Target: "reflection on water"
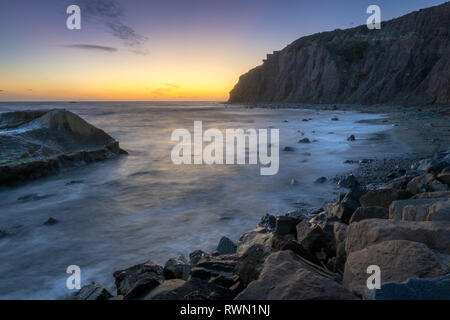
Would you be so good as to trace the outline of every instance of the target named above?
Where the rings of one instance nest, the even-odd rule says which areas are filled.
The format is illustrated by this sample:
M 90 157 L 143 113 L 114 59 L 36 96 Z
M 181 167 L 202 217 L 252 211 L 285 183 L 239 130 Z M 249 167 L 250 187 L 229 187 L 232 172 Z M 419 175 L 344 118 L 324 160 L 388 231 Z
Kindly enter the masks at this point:
M 0 190 L 0 228 L 9 234 L 0 239 L 0 298 L 64 298 L 69 292 L 65 287 L 67 265 L 77 265 L 81 267 L 83 285 L 95 280 L 114 290 L 112 274 L 115 270 L 148 260 L 161 263 L 178 253 L 187 254 L 196 249 L 213 250 L 222 235 L 237 240 L 241 233 L 255 226 L 264 213 L 281 214 L 300 205 L 321 206 L 336 195 L 335 185 L 328 183 L 319 186 L 313 182 L 320 176 L 332 177 L 338 173 L 353 168 L 343 161 L 350 158 L 372 157 L 381 151 L 399 150 L 388 133 L 384 140 L 367 140 L 369 134 L 385 130 L 389 127 L 363 124 L 354 122 L 378 116 L 335 111 L 245 109 L 205 103 L 114 103 L 43 104 L 0 104 L 0 112 L 12 110 L 63 107 L 73 111 L 119 140 L 122 148 L 128 151 L 129 155 L 71 170 L 12 189 Z M 193 120 L 202 120 L 204 128 L 280 128 L 280 149 L 291 145 L 295 152 L 280 152 L 280 172 L 274 176 L 260 176 L 259 166 L 201 165 L 172 165 L 170 152 L 174 143 L 170 141 L 171 132 L 179 127 L 193 131 Z M 60 221 L 53 225 L 43 225 L 50 216 Z M 318 141 L 308 144 L 296 143 L 303 137 Z M 359 139 L 351 143 L 345 139 L 351 133 Z M 339 115 L 339 121 L 329 121 L 333 115 Z M 294 179 L 298 182 L 291 186 L 290 179 Z M 306 123 L 302 118 L 313 118 Z

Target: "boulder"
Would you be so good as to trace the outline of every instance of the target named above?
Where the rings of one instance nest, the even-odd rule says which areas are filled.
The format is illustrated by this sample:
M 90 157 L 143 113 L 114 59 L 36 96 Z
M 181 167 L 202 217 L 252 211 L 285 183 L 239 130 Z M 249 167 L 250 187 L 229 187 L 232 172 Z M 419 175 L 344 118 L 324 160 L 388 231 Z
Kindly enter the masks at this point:
M 424 206 L 422 205 L 429 206 L 438 202 L 446 201 L 449 198 L 431 198 L 429 199 L 425 198 L 423 199 L 415 199 L 401 200 L 393 201 L 390 206 L 389 209 L 389 217 L 390 219 L 394 219 L 401 220 L 403 215 L 403 209 L 407 206 Z
M 239 255 L 243 255 L 247 250 L 250 247 L 255 244 L 260 244 L 265 245 L 270 247 L 272 236 L 273 238 L 273 233 L 269 232 L 264 228 L 259 227 L 248 231 L 242 234 L 237 244 L 237 249 L 236 253 Z
M 448 274 L 437 278 L 427 279 L 417 279 L 413 278 L 408 280 L 405 282 L 390 282 L 382 284 L 380 289 L 374 290 L 372 295 L 370 298 L 374 300 L 450 300 L 450 274 Z
M 318 214 L 324 211 L 322 208 L 314 207 L 301 207 L 303 208 L 298 208 L 294 210 L 292 210 L 286 213 L 286 216 L 296 219 L 298 223 L 304 220 L 308 220 L 314 217 Z
M 57 172 L 62 168 L 75 167 L 89 163 L 113 157 L 126 152 L 119 148 L 119 143 L 102 130 L 93 126 L 75 114 L 64 109 L 53 109 L 55 110 L 21 111 L 0 113 L 0 129 L 2 133 L 0 137 L 0 185 L 12 184 L 30 179 L 36 179 Z
M 426 205 L 408 205 L 403 208 L 402 213 L 402 220 L 417 221 L 425 221 L 427 216 L 427 210 L 428 206 Z
M 272 247 L 265 245 L 256 243 L 249 247 L 239 258 L 234 271 L 236 275 L 238 275 L 245 285 L 247 285 L 258 278 L 259 274 L 263 268 L 263 264 L 265 260 L 273 251 Z
M 78 291 L 69 296 L 68 300 L 107 300 L 111 298 L 112 298 L 112 296 L 104 287 L 99 284 L 95 282 L 92 282 L 91 284 L 84 286 Z
M 407 186 L 407 184 L 416 176 L 405 176 L 398 178 L 391 181 L 390 182 L 383 185 L 382 189 L 389 189 L 402 190 L 406 190 Z
M 298 143 L 311 143 L 311 141 L 307 138 L 306 137 L 304 138 L 299 140 Z
M 367 206 L 365 207 L 359 207 L 353 214 L 349 222 L 350 224 L 356 222 L 367 219 L 388 219 L 389 217 L 389 211 L 388 209 L 384 207 L 372 206 Z
M 355 141 L 355 136 L 354 135 L 350 135 L 347 139 L 349 141 Z
M 450 255 L 450 222 L 438 221 L 424 222 L 402 221 L 386 219 L 370 219 L 350 224 L 347 230 L 346 241 L 346 249 L 347 255 L 354 251 L 357 251 L 371 245 L 377 244 L 384 241 L 393 240 L 406 240 L 420 242 L 425 244 L 433 250 L 441 253 Z
M 412 179 L 407 185 L 407 189 L 410 193 L 415 194 L 426 192 L 439 191 L 446 191 L 450 188 L 435 178 L 433 174 L 429 173 L 425 173 Z
M 338 182 L 338 186 L 345 188 L 354 188 L 360 185 L 359 184 L 359 183 L 352 173 L 350 174 L 345 177 L 339 180 Z
M 381 283 L 391 282 L 393 281 L 400 282 L 405 281 L 411 278 L 431 278 L 441 276 L 449 271 L 448 261 L 422 243 L 404 240 L 389 240 L 370 246 L 358 251 L 354 251 L 349 254 L 346 261 L 343 282 L 344 287 L 350 290 L 359 296 L 364 296 L 367 288 L 366 283 L 369 276 L 367 272 L 367 268 L 372 265 L 376 265 L 380 267 L 381 273 Z
M 290 233 L 295 234 L 296 230 L 296 225 L 298 222 L 298 220 L 292 217 L 286 216 L 277 216 L 276 221 L 275 234 L 281 235 L 290 234 Z
M 236 244 L 228 238 L 226 237 L 222 237 L 219 242 L 217 249 L 216 249 L 221 255 L 226 254 L 232 254 L 236 253 Z
M 342 221 L 348 224 L 352 216 L 356 209 L 360 207 L 359 197 L 361 196 L 361 191 L 357 189 L 350 189 L 346 194 L 343 199 L 336 203 L 332 203 L 328 204 L 328 213 L 336 217 Z
M 191 267 L 190 265 L 184 256 L 180 255 L 178 256 L 170 259 L 166 262 L 163 270 L 164 278 L 168 280 L 171 279 L 180 279 L 187 280 L 188 277 L 190 272 Z
M 437 202 L 428 207 L 427 211 L 426 220 L 429 221 L 450 221 L 450 200 L 445 201 Z
M 423 199 L 442 198 L 450 198 L 450 191 L 438 191 L 436 192 L 430 192 L 420 193 L 415 195 L 410 199 Z
M 127 269 L 114 272 L 113 277 L 114 275 L 118 295 L 123 295 L 125 299 L 133 299 L 141 297 L 162 283 L 164 279 L 163 272 L 163 267 L 152 262 L 151 260 L 145 263 L 136 265 Z
M 335 259 L 333 262 L 333 271 L 342 270 L 344 270 L 344 267 L 346 259 L 345 243 L 347 231 L 348 226 L 347 225 L 343 223 L 335 222 L 333 226 L 333 231 L 335 243 L 336 251 Z
M 271 247 L 276 251 L 281 251 L 290 250 L 302 257 L 310 261 L 319 262 L 315 256 L 303 248 L 296 240 L 295 236 L 291 234 L 288 234 L 283 236 L 277 235 L 273 235 L 272 240 Z
M 143 300 L 153 300 L 157 296 L 164 297 L 162 296 L 167 296 L 171 292 L 175 291 L 184 285 L 185 285 L 186 281 L 181 279 L 171 279 L 165 281 L 160 285 L 152 290 L 144 297 L 143 296 Z
M 357 298 L 345 289 L 328 273 L 318 267 L 314 268 L 306 261 L 290 251 L 279 251 L 271 254 L 266 260 L 258 280 L 251 282 L 236 298 L 236 300 L 352 300 Z
M 264 228 L 268 231 L 274 231 L 276 226 L 276 217 L 267 213 L 261 218 L 261 219 L 259 223 L 258 222 L 258 227 L 260 227 Z
M 194 265 L 196 265 L 202 258 L 206 257 L 210 256 L 209 255 L 201 250 L 195 250 L 189 254 L 189 259 L 191 266 Z
M 391 189 L 380 189 L 376 190 L 372 190 L 366 193 L 360 197 L 361 206 L 366 207 L 381 207 L 388 208 L 392 201 L 398 200 L 402 200 L 407 199 L 413 196 L 410 192 L 401 190 Z

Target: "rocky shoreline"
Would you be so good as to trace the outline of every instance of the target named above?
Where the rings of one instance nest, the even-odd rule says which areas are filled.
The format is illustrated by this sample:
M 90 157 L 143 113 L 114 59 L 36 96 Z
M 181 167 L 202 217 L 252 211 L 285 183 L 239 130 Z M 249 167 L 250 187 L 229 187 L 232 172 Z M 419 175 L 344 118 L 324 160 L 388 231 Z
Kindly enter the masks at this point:
M 338 184 L 344 191 L 335 203 L 329 203 L 327 208 L 301 208 L 276 217 L 267 214 L 263 216 L 257 227 L 242 234 L 237 244 L 225 237 L 221 239 L 215 251 L 208 253 L 198 250 L 191 253 L 188 258 L 178 256 L 168 260 L 163 266 L 150 261 L 114 273 L 117 292 L 113 295 L 98 283 L 93 283 L 72 294 L 69 299 L 86 300 L 108 299 L 179 300 L 217 300 L 314 299 L 337 300 L 370 299 L 450 299 L 450 148 L 436 153 L 433 157 L 410 163 L 409 167 L 398 172 L 395 176 L 386 171 L 384 180 L 389 181 L 375 188 L 367 179 L 361 179 L 352 174 L 338 179 Z M 369 276 L 366 269 L 372 265 L 380 266 L 381 274 L 381 288 L 376 290 L 367 289 L 366 282 Z

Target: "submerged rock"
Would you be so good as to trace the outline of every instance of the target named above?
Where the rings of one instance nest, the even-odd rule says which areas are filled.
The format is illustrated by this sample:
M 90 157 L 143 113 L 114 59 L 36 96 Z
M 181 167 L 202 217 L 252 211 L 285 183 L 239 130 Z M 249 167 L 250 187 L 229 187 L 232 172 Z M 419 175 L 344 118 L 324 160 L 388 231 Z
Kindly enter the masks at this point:
M 126 152 L 119 148 L 119 143 L 102 130 L 93 126 L 75 114 L 64 109 L 52 109 L 54 110 L 25 111 L 9 112 L 0 114 L 0 163 L 0 184 L 11 184 L 26 180 L 42 177 L 58 171 L 62 168 L 78 166 L 113 157 Z

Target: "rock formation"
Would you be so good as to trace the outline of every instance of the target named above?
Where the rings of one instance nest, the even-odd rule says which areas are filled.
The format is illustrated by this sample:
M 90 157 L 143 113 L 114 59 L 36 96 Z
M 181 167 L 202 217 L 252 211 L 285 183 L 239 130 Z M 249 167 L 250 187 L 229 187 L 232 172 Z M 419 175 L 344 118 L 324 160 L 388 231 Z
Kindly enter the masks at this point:
M 113 157 L 126 152 L 119 148 L 119 143 L 102 130 L 93 126 L 75 114 L 64 109 L 56 109 L 52 110 L 24 111 L 9 112 L 0 114 L 0 185 L 10 184 L 47 175 L 57 171 L 62 168 L 77 166 Z
M 389 21 L 383 22 L 380 30 L 369 30 L 366 25 L 350 29 L 319 33 L 298 39 L 282 50 L 269 55 L 262 65 L 255 68 L 240 77 L 239 81 L 230 93 L 229 103 L 285 102 L 308 103 L 339 103 L 364 105 L 381 104 L 416 105 L 427 104 L 450 105 L 450 44 L 449 40 L 450 20 L 450 2 L 441 5 L 420 10 Z

